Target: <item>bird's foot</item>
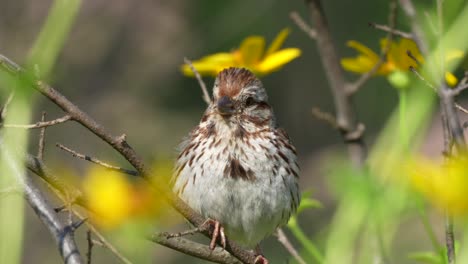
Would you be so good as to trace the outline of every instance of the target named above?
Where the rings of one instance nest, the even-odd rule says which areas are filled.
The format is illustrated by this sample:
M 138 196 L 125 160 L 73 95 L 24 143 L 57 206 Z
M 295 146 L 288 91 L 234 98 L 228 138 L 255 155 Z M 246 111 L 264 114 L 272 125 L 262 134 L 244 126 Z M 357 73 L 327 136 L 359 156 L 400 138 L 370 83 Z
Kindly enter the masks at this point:
M 211 250 L 214 250 L 216 246 L 216 242 L 217 242 L 219 238 L 220 245 L 221 243 L 222 248 L 226 248 L 226 237 L 224 231 L 224 227 L 221 226 L 220 222 L 212 219 L 208 219 L 201 225 L 205 228 L 212 231 L 212 236 L 211 241 L 209 246 Z
M 256 259 L 255 257 L 255 262 L 253 263 L 258 264 L 269 264 L 269 261 L 262 255 L 257 255 Z
M 269 261 L 264 257 L 259 244 L 257 244 L 254 251 L 257 256 L 256 255 L 255 262 L 253 263 L 258 264 L 269 264 Z

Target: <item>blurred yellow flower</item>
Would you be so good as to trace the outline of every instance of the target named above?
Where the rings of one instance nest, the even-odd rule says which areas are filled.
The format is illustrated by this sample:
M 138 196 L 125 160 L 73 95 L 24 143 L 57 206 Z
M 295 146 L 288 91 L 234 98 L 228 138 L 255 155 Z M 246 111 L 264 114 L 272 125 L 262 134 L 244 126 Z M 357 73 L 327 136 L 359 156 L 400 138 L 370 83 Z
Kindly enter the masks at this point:
M 445 165 L 437 164 L 436 162 L 420 157 L 408 161 L 404 167 L 406 173 L 409 177 L 410 182 L 414 189 L 424 195 L 432 204 L 441 209 L 447 210 L 454 214 L 464 214 L 468 213 L 468 197 L 467 193 L 468 179 L 468 160 L 465 158 L 451 159 Z
M 82 184 L 87 203 L 87 206 L 91 213 L 91 220 L 103 228 L 114 228 L 130 220 L 137 218 L 147 217 L 153 214 L 157 203 L 156 197 L 146 182 L 140 179 L 133 179 L 131 182 L 128 176 L 113 170 L 109 170 L 101 166 L 93 166 L 89 171 Z
M 398 77 L 393 79 L 398 80 L 402 80 L 401 72 L 407 72 L 411 66 L 417 69 L 419 65 L 414 60 L 408 56 L 407 51 L 409 51 L 420 63 L 424 63 L 424 59 L 421 54 L 415 42 L 409 39 L 401 38 L 399 42 L 395 41 L 391 43 L 385 62 L 379 67 L 376 73 L 378 75 L 387 76 L 391 77 L 392 73 Z M 344 69 L 348 71 L 360 74 L 364 74 L 368 72 L 378 63 L 380 56 L 369 48 L 362 44 L 353 40 L 349 40 L 346 45 L 354 49 L 359 53 L 356 57 L 341 58 L 341 64 Z M 450 86 L 455 86 L 459 80 L 450 72 L 445 72 L 445 79 Z M 463 57 L 464 53 L 461 51 L 450 51 L 446 57 L 446 61 L 447 61 Z M 380 47 L 383 51 L 387 45 L 387 39 L 380 39 Z M 389 80 L 394 84 L 390 78 Z
M 247 68 L 259 76 L 268 74 L 278 70 L 284 65 L 300 56 L 301 50 L 297 48 L 290 48 L 280 49 L 285 40 L 289 34 L 289 29 L 286 28 L 281 31 L 265 51 L 265 38 L 261 36 L 250 36 L 243 40 L 239 48 L 230 52 L 226 52 L 218 53 L 206 56 L 192 63 L 195 68 L 202 76 L 215 76 L 224 69 L 230 67 L 242 67 Z M 189 66 L 185 63 L 181 68 L 184 75 L 189 76 L 194 76 Z

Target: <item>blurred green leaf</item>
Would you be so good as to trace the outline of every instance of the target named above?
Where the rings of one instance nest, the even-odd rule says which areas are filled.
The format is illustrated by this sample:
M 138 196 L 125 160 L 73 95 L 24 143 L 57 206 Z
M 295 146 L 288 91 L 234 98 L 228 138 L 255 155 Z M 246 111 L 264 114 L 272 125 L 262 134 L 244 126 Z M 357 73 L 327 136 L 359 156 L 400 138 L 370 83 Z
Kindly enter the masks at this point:
M 408 257 L 409 259 L 417 261 L 421 263 L 432 264 L 445 264 L 446 262 L 440 255 L 433 252 L 428 251 L 424 251 L 422 252 L 414 252 L 409 254 Z
M 28 67 L 37 72 L 34 73 L 39 75 L 42 78 L 47 78 L 56 61 L 58 56 L 71 29 L 71 27 L 81 4 L 81 0 L 55 0 L 50 10 L 46 20 L 36 41 L 30 52 L 28 62 Z
M 297 214 L 298 215 L 303 211 L 306 209 L 317 208 L 321 208 L 323 207 L 322 203 L 318 200 L 311 198 L 312 194 L 312 190 L 307 190 L 303 192 L 302 191 L 301 198 L 302 196 L 301 201 L 298 207 L 296 215 Z
M 304 210 L 310 208 L 321 208 L 323 207 L 321 202 L 315 199 L 309 198 L 303 198 L 301 201 L 299 206 L 297 210 L 297 214 L 299 214 Z

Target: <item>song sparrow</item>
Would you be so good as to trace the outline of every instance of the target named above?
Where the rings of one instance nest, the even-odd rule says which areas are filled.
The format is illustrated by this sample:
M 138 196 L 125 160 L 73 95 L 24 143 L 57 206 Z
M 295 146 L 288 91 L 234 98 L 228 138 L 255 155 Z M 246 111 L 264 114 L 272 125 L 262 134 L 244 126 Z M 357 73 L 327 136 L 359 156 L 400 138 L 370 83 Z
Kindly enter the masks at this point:
M 216 231 L 220 230 L 220 237 L 224 238 L 224 229 L 227 237 L 248 247 L 252 248 L 286 222 L 296 210 L 300 199 L 298 184 L 298 166 L 295 149 L 284 130 L 277 126 L 272 108 L 267 101 L 267 94 L 261 82 L 248 69 L 228 68 L 219 73 L 215 81 L 213 92 L 213 102 L 209 105 L 200 122 L 181 144 L 174 175 L 172 180 L 173 188 L 177 195 L 195 210 L 205 217 L 214 220 Z M 215 232 L 211 245 L 213 249 L 219 232 Z

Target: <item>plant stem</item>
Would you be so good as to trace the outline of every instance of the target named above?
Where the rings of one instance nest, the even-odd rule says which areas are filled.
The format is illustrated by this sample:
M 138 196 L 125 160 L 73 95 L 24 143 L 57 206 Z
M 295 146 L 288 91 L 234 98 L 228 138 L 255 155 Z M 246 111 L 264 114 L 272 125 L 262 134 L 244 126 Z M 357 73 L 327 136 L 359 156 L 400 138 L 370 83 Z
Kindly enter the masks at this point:
M 324 263 L 324 258 L 315 244 L 309 239 L 307 237 L 297 223 L 297 219 L 295 217 L 291 217 L 287 226 L 291 231 L 296 238 L 303 246 L 306 250 L 309 253 L 313 256 L 318 263 Z

